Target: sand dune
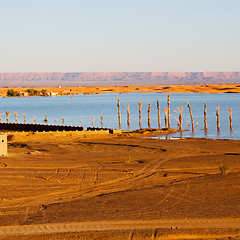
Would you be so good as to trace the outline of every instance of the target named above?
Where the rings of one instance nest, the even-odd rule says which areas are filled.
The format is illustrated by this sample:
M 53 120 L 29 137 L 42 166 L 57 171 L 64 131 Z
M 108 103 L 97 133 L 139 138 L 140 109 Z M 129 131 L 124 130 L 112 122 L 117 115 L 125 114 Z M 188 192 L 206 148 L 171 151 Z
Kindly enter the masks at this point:
M 183 93 L 191 92 L 198 93 L 240 93 L 240 85 L 227 84 L 215 85 L 205 84 L 200 85 L 172 85 L 150 86 L 123 86 L 91 87 L 68 87 L 56 88 L 50 87 L 33 88 L 40 92 L 42 89 L 46 89 L 50 94 L 50 92 L 59 93 L 59 95 L 63 95 L 80 94 L 78 93 L 87 94 L 96 94 L 114 92 L 120 93 L 139 92 L 139 93 L 144 92 L 155 92 L 176 93 L 174 92 Z M 8 89 L 6 88 L 0 88 L 0 95 L 6 96 Z M 14 88 L 15 91 L 22 92 L 26 92 L 27 88 Z

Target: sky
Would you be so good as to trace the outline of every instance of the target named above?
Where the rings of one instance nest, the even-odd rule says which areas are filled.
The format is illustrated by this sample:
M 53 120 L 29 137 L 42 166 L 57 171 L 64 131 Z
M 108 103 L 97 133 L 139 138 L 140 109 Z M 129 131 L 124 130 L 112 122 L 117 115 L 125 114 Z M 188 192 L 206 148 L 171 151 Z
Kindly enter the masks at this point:
M 240 71 L 240 0 L 0 0 L 0 72 L 136 72 L 174 72 L 219 71 Z

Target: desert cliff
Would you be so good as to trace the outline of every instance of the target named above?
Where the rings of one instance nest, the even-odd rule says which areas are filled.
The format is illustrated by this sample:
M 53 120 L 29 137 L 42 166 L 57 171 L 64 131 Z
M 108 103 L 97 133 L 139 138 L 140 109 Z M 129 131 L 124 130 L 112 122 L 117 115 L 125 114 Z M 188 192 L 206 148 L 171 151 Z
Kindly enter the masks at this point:
M 0 86 L 54 86 L 58 85 L 67 86 L 83 86 L 104 85 L 108 86 L 139 85 L 167 85 L 171 84 L 175 85 L 214 84 L 228 84 L 240 82 L 240 72 L 87 72 L 65 73 L 30 73 L 0 73 Z

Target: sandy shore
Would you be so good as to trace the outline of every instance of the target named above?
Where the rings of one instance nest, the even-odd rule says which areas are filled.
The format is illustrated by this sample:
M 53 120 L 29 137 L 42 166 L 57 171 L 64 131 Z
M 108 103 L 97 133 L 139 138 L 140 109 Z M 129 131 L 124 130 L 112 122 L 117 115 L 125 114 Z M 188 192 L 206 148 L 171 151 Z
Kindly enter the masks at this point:
M 240 235 L 239 222 L 240 215 L 240 141 L 192 139 L 184 140 L 161 140 L 146 138 L 134 134 L 110 135 L 80 135 L 76 132 L 50 133 L 9 133 L 9 156 L 1 157 L 0 164 L 0 232 L 0 239 L 164 239 L 196 239 L 226 239 Z M 219 169 L 221 165 L 230 166 L 226 174 L 221 174 Z
M 97 94 L 111 92 L 123 93 L 136 92 L 157 92 L 174 93 L 178 92 L 179 93 L 185 93 L 189 92 L 200 93 L 240 93 L 240 85 L 232 85 L 228 84 L 216 85 L 205 84 L 203 85 L 179 85 L 145 86 L 121 86 L 113 87 L 115 86 L 101 87 L 71 87 L 54 88 L 44 87 L 38 88 L 40 87 L 34 88 L 34 89 L 40 92 L 42 89 L 46 89 L 49 93 L 51 92 L 61 94 L 59 95 L 78 94 L 82 93 L 85 94 Z M 6 96 L 9 88 L 0 88 L 0 95 Z M 12 88 L 18 92 L 26 92 L 27 88 Z

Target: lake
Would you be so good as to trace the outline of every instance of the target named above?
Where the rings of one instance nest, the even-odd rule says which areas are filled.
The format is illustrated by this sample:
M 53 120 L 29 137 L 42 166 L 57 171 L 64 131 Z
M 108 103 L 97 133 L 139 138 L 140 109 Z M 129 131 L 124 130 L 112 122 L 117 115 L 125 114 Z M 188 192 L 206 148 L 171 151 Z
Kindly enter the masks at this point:
M 6 116 L 5 111 L 11 111 L 10 122 L 16 121 L 13 112 L 18 112 L 18 122 L 23 122 L 23 114 L 26 114 L 27 122 L 32 123 L 36 114 L 36 123 L 43 123 L 46 114 L 48 114 L 48 124 L 58 124 L 62 125 L 62 117 L 65 119 L 64 125 L 69 125 L 82 126 L 86 128 L 90 126 L 114 128 L 118 128 L 117 101 L 117 95 L 120 98 L 122 127 L 123 130 L 134 129 L 138 129 L 138 105 L 137 101 L 142 101 L 142 128 L 148 128 L 148 103 L 151 103 L 151 127 L 158 128 L 157 111 L 156 101 L 159 100 L 161 111 L 161 124 L 164 128 L 164 114 L 162 109 L 167 107 L 167 102 L 166 93 L 131 93 L 127 94 L 111 93 L 105 93 L 107 94 L 89 95 L 59 96 L 55 97 L 43 97 L 1 98 L 0 111 L 2 114 L 2 121 L 6 121 Z M 168 137 L 174 138 L 185 137 L 183 138 L 193 137 L 223 139 L 233 139 L 240 140 L 240 94 L 230 93 L 213 94 L 203 93 L 170 93 L 171 127 L 177 129 L 177 122 L 178 114 L 174 110 L 178 107 L 183 106 L 183 129 L 191 129 L 190 117 L 186 101 L 187 99 L 192 107 L 193 116 L 195 124 L 195 129 L 194 134 L 190 131 L 174 134 Z M 208 131 L 207 134 L 202 130 L 204 126 L 203 104 L 206 100 L 207 108 Z M 216 105 L 220 105 L 220 132 L 217 131 L 216 118 Z M 233 109 L 233 131 L 230 131 L 229 124 L 229 108 Z M 130 104 L 130 128 L 128 128 L 127 121 L 127 104 Z M 103 125 L 101 125 L 100 116 L 103 116 Z M 94 117 L 94 121 L 92 125 L 92 117 Z

